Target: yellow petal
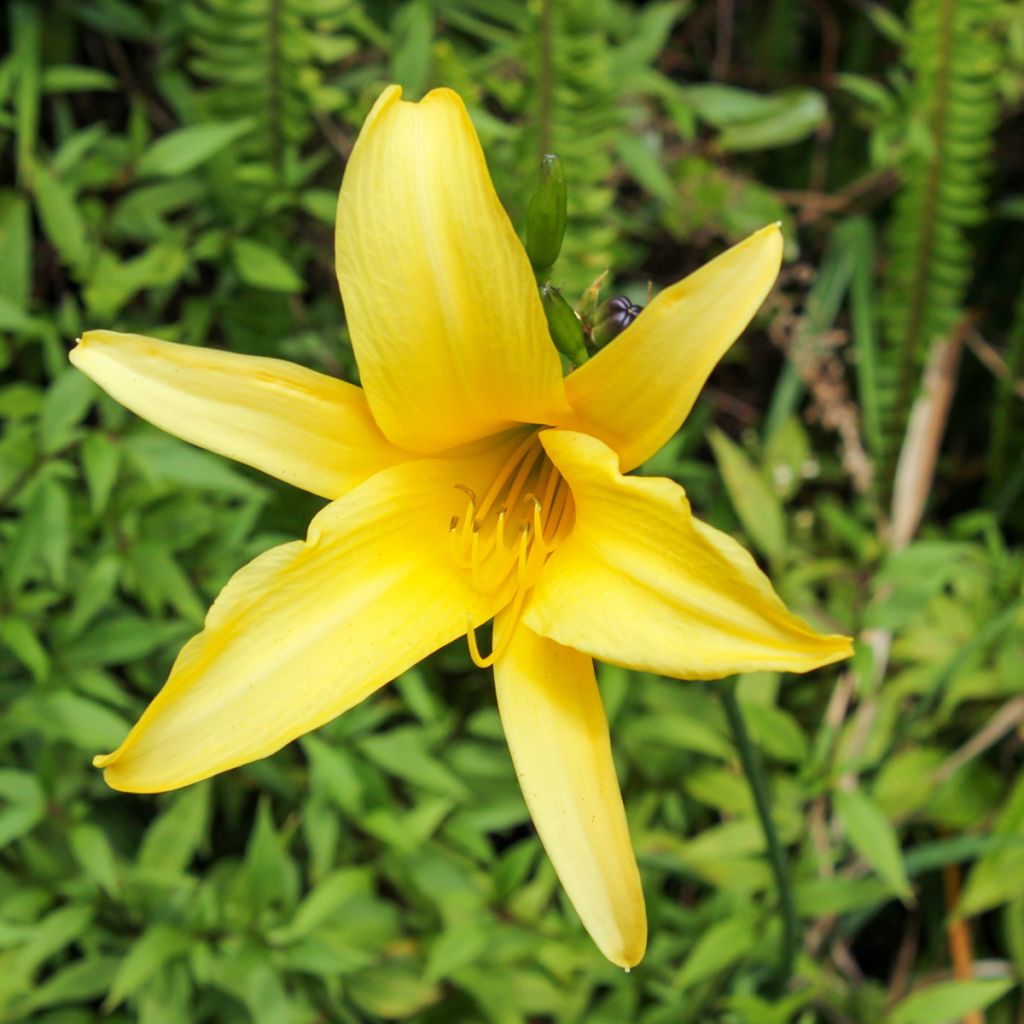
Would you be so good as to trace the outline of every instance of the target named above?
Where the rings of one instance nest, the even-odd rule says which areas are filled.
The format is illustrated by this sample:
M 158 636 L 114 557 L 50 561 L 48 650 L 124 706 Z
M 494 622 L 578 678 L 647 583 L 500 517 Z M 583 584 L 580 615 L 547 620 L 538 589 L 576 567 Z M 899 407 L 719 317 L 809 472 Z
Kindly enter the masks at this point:
M 763 228 L 684 279 L 658 294 L 640 316 L 618 337 L 565 380 L 566 393 L 577 417 L 564 424 L 602 439 L 618 452 L 623 473 L 634 468 L 664 445 L 684 421 L 713 368 L 753 317 L 776 280 L 782 256 L 782 236 L 777 224 Z
M 736 541 L 694 518 L 682 488 L 665 478 L 624 477 L 618 472 L 615 452 L 593 437 L 564 431 L 545 431 L 541 437 L 550 457 L 571 487 L 577 513 L 573 532 L 549 558 L 525 612 L 525 622 L 542 635 L 608 662 L 680 678 L 715 678 L 743 671 L 768 670 L 804 672 L 851 655 L 851 641 L 845 636 L 820 634 L 788 611 L 752 558 Z
M 455 483 L 481 488 L 491 465 L 486 457 L 458 462 L 418 460 L 382 471 L 315 516 L 305 542 L 297 541 L 266 552 L 233 576 L 210 610 L 204 630 L 183 648 L 165 685 L 117 751 L 95 760 L 112 788 L 141 793 L 173 789 L 270 754 L 294 738 L 331 720 L 434 650 L 465 633 L 469 617 L 476 626 L 492 615 L 507 596 L 481 597 L 452 558 L 448 543 L 449 518 L 466 503 Z
M 103 331 L 86 332 L 70 355 L 71 362 L 123 405 L 165 431 L 197 445 L 239 461 L 320 496 L 335 499 L 378 470 L 409 457 L 388 443 L 374 423 L 360 388 L 285 361 L 177 344 L 137 335 Z
M 393 85 L 382 94 L 366 121 L 347 166 L 339 198 L 336 241 L 337 270 L 350 333 L 370 407 L 384 434 L 400 447 L 434 453 L 494 433 L 515 423 L 555 423 L 568 414 L 559 359 L 550 341 L 530 264 L 492 185 L 476 133 L 460 98 L 448 89 L 433 90 L 419 104 L 401 101 L 401 89 Z
M 495 678 L 501 719 L 522 790 L 535 825 L 560 880 L 589 934 L 610 962 L 629 968 L 639 962 L 646 948 L 646 918 L 643 894 L 614 766 L 606 717 L 590 657 L 539 636 L 520 622 L 508 646 L 495 665 Z

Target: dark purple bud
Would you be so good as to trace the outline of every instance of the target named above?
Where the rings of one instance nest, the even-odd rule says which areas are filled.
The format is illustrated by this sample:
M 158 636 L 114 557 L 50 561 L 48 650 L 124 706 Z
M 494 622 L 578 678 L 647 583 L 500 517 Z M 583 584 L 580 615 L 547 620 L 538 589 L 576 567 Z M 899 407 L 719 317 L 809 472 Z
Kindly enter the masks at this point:
M 635 304 L 626 296 L 619 295 L 608 299 L 596 311 L 590 334 L 594 347 L 602 348 L 626 329 L 642 312 L 643 307 Z

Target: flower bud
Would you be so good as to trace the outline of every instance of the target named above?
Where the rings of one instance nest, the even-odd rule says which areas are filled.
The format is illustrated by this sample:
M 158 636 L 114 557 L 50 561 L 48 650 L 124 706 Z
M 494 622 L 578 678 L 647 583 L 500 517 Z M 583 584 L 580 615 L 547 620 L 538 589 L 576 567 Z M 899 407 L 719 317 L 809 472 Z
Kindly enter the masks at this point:
M 558 258 L 566 226 L 566 185 L 563 167 L 559 157 L 553 154 L 545 154 L 542 158 L 539 173 L 538 182 L 528 207 L 526 234 L 526 249 L 533 268 L 538 275 L 550 270 Z
M 592 323 L 600 300 L 600 292 L 610 271 L 606 269 L 591 283 L 581 297 L 575 308 L 585 323 Z
M 619 295 L 607 300 L 599 306 L 594 317 L 590 335 L 593 346 L 600 349 L 624 331 L 642 312 L 643 307 L 632 303 L 628 297 Z
M 552 340 L 557 350 L 578 366 L 587 360 L 587 352 L 585 347 L 583 326 L 578 316 L 571 306 L 554 286 L 546 284 L 540 287 L 540 295 Z

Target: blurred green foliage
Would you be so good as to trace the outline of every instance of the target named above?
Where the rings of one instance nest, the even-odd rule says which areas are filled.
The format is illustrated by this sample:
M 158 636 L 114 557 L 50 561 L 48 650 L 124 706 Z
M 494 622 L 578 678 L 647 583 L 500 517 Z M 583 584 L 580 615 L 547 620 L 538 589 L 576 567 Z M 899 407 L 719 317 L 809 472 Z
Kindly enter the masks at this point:
M 1024 96 L 1024 10 L 996 0 L 914 0 L 909 8 L 842 4 L 492 0 L 16 0 L 5 7 L 0 83 L 0 1021 L 309 1024 L 316 1021 L 490 1021 L 940 1024 L 982 1008 L 994 1024 L 1019 1020 L 1024 957 L 1024 676 L 1022 389 L 1024 370 L 1021 101 Z M 166 797 L 127 797 L 108 790 L 88 759 L 117 745 L 227 577 L 258 551 L 301 534 L 317 501 L 163 435 L 132 417 L 66 365 L 68 345 L 83 328 L 109 327 L 290 359 L 356 380 L 331 260 L 334 201 L 345 158 L 371 101 L 389 80 L 416 96 L 437 83 L 458 89 L 470 105 L 502 199 L 521 226 L 541 152 L 559 152 L 569 184 L 569 232 L 552 282 L 573 297 L 609 268 L 607 289 L 639 300 L 771 219 L 784 222 L 790 263 L 760 319 L 719 371 L 683 432 L 644 470 L 680 479 L 704 517 L 745 537 L 798 611 L 862 638 L 854 664 L 795 679 L 747 676 L 737 686 L 749 727 L 769 766 L 777 821 L 792 862 L 805 943 L 792 986 L 780 996 L 768 986 L 780 936 L 774 891 L 749 793 L 712 683 L 680 683 L 607 668 L 601 680 L 648 900 L 652 939 L 647 959 L 628 976 L 606 963 L 581 930 L 532 831 L 506 751 L 489 683 L 457 644 L 332 724 L 269 759 Z M 886 529 L 893 467 L 921 370 L 936 342 L 954 334 L 971 342 L 919 539 L 893 546 Z M 971 934 L 972 961 L 953 971 L 948 928 Z

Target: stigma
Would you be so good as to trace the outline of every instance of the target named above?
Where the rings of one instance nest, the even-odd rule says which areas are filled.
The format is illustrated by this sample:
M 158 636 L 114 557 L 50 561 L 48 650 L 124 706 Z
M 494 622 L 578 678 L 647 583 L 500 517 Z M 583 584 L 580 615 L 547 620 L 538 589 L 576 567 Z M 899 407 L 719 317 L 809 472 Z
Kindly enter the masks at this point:
M 543 449 L 538 430 L 533 430 L 512 450 L 482 498 L 467 487 L 458 487 L 466 496 L 465 512 L 450 519 L 449 538 L 454 558 L 471 577 L 473 588 L 483 593 L 507 593 L 506 607 L 510 607 L 509 626 L 501 637 L 495 636 L 490 655 L 481 654 L 472 620 L 467 616 L 467 638 L 471 659 L 480 668 L 490 667 L 505 650 L 527 595 L 536 582 L 547 559 L 572 528 L 574 509 L 569 487 Z

